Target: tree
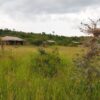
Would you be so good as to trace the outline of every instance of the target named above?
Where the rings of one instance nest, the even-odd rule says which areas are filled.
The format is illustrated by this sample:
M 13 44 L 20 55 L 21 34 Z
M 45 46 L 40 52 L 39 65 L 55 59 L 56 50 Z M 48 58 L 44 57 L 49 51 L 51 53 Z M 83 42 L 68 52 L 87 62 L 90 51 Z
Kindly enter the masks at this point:
M 93 92 L 93 81 L 98 77 L 100 77 L 100 73 L 99 66 L 100 68 L 100 63 L 97 64 L 98 61 L 99 63 L 100 51 L 100 44 L 99 46 L 98 41 L 100 37 L 100 29 L 99 25 L 100 19 L 99 19 L 95 21 L 94 22 L 91 18 L 90 20 L 89 18 L 90 22 L 89 24 L 81 23 L 81 29 L 80 27 L 81 32 L 84 32 L 90 35 L 91 35 L 91 37 L 88 44 L 88 49 L 86 53 L 87 54 L 84 54 L 80 59 L 79 57 L 76 61 L 77 66 L 81 69 L 82 75 L 85 77 L 87 84 L 86 83 L 87 88 L 88 100 L 92 100 Z

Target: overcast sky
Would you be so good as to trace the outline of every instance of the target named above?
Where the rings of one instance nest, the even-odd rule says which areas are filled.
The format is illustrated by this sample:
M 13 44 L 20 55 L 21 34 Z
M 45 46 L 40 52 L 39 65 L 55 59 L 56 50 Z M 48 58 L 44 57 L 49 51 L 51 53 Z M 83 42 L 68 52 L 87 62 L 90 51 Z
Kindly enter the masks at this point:
M 52 31 L 55 31 L 55 34 L 69 36 L 74 36 L 79 35 L 77 36 L 84 35 L 84 34 L 80 32 L 78 28 L 80 25 L 81 21 L 85 21 L 89 18 L 96 19 L 100 18 L 100 0 L 0 0 L 0 28 L 6 28 L 13 29 L 21 31 L 30 32 L 38 32 L 36 33 L 43 32 L 52 33 Z

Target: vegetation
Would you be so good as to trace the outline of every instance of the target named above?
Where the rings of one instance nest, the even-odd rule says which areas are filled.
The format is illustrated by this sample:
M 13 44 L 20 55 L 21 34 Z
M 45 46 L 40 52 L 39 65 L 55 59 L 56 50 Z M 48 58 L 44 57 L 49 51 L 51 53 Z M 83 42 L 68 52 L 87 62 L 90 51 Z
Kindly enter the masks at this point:
M 41 33 L 37 33 L 39 34 L 34 33 L 30 33 L 20 32 L 14 30 L 4 29 L 5 30 L 1 29 L 0 30 L 0 36 L 4 36 L 8 35 L 9 37 L 9 35 L 13 36 L 17 36 L 23 38 L 27 41 L 30 43 L 28 44 L 37 45 L 38 46 L 43 44 L 44 41 L 50 40 L 54 40 L 56 43 L 56 45 L 67 46 L 75 46 L 79 45 L 83 42 L 86 37 L 68 37 L 55 35 L 49 34 L 43 33 L 45 32 Z
M 58 73 L 58 69 L 62 67 L 63 65 L 63 64 L 59 55 L 57 48 L 54 49 L 51 53 L 44 50 L 45 49 L 40 48 L 39 50 L 39 54 L 35 57 L 36 58 L 32 60 L 35 62 L 32 63 L 32 67 L 33 71 L 38 73 L 39 74 L 43 75 L 45 77 L 53 77 L 57 75 Z
M 87 84 L 86 82 L 87 92 L 88 100 L 94 100 L 93 96 L 93 92 L 95 91 L 94 87 L 94 83 L 97 82 L 99 82 L 100 80 L 100 47 L 98 42 L 100 34 L 100 28 L 98 28 L 98 23 L 100 20 L 94 21 L 90 19 L 91 23 L 89 24 L 83 24 L 82 22 L 82 26 L 81 31 L 86 32 L 89 34 L 91 34 L 94 36 L 89 40 L 88 47 L 88 51 L 86 52 L 87 53 L 77 59 L 76 62 L 77 66 L 79 67 L 81 72 L 83 76 L 86 80 Z
M 86 86 L 86 82 L 84 78 L 80 75 L 79 71 L 75 70 L 77 69 L 74 65 L 73 61 L 72 60 L 76 55 L 76 53 L 82 53 L 81 51 L 82 47 L 57 47 L 59 51 L 59 55 L 53 56 L 52 55 L 52 51 L 54 51 L 54 46 L 46 48 L 45 47 L 45 51 L 46 52 L 40 50 L 39 53 L 37 50 L 40 48 L 29 46 L 22 46 L 18 47 L 6 46 L 3 55 L 0 51 L 0 100 L 81 100 L 88 100 L 86 90 L 87 92 Z M 37 69 L 36 68 L 37 72 L 33 71 L 35 70 L 36 66 L 33 65 L 35 60 L 36 62 L 38 62 L 34 64 L 44 64 L 44 59 L 50 61 L 50 59 L 47 57 L 49 56 L 52 58 L 50 63 L 48 64 L 51 65 L 51 62 L 54 64 L 55 64 L 54 60 L 57 56 L 61 58 L 61 60 L 59 61 L 63 62 L 59 65 L 64 64 L 61 66 L 56 67 L 57 73 L 55 74 L 49 74 L 45 77 L 42 72 L 46 71 L 45 70 L 45 66 L 41 66 L 43 70 L 43 71 L 39 73 L 39 69 Z M 94 89 L 93 96 L 92 96 L 94 100 L 99 100 L 100 98 L 100 94 L 99 96 L 100 90 L 100 81 L 94 83 Z M 43 57 L 44 57 L 42 62 L 40 62 L 40 58 Z M 87 48 L 82 48 L 86 51 L 83 52 L 86 52 Z M 45 52 L 47 53 L 47 56 L 45 56 Z M 55 68 L 55 66 L 52 66 L 52 69 L 53 68 Z M 49 69 L 45 72 L 48 73 Z M 47 68 L 51 67 L 51 66 L 46 66 L 48 67 Z M 39 61 L 38 61 L 35 59 L 39 59 Z

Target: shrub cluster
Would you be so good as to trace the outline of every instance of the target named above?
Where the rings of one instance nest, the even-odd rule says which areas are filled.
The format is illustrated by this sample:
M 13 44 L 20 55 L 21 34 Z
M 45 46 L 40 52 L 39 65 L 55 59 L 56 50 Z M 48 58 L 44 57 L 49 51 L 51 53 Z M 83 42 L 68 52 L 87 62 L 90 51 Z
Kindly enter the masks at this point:
M 33 71 L 38 73 L 39 74 L 44 76 L 45 77 L 52 77 L 56 75 L 57 75 L 58 71 L 58 68 L 62 66 L 62 61 L 60 57 L 57 49 L 52 51 L 53 52 L 48 52 L 43 49 L 39 49 L 38 51 L 39 53 L 34 59 L 34 61 L 32 65 L 32 67 Z

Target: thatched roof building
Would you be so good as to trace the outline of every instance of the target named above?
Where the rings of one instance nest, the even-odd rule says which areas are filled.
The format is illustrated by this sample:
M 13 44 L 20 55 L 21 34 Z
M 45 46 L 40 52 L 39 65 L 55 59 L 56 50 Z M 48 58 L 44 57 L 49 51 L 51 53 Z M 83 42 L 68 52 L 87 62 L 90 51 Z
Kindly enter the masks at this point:
M 48 43 L 55 43 L 55 41 L 53 40 L 47 40 Z
M 9 36 L 5 36 L 1 38 L 1 41 L 6 44 L 11 45 L 18 45 L 16 44 L 23 45 L 24 43 L 24 39 L 18 38 L 20 37 Z

